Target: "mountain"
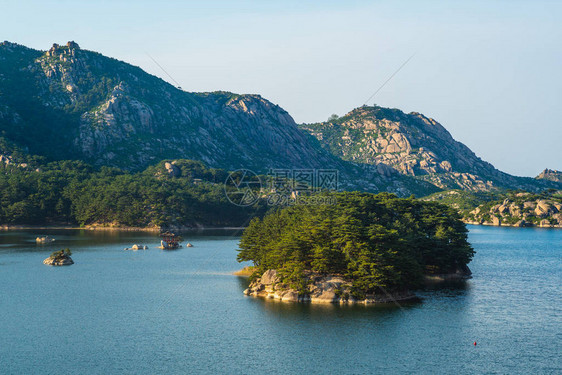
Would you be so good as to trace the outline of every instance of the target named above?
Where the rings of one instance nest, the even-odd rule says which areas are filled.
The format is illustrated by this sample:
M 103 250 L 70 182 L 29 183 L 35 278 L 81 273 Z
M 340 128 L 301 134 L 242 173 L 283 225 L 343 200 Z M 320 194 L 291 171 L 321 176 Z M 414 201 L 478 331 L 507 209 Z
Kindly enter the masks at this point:
M 539 190 L 553 185 L 529 178 L 515 177 L 500 171 L 474 154 L 467 146 L 455 140 L 447 130 L 435 120 L 416 112 L 407 114 L 397 109 L 364 106 L 355 109 L 344 116 L 332 118 L 325 122 L 310 124 L 301 124 L 300 128 L 316 138 L 327 151 L 344 160 L 362 164 L 372 165 L 429 182 L 443 189 L 461 189 L 471 191 L 486 191 L 496 188 Z
M 245 168 L 264 174 L 271 168 L 302 169 L 334 169 L 339 171 L 341 188 L 371 191 L 391 191 L 403 195 L 423 195 L 438 190 L 434 185 L 399 175 L 391 176 L 372 168 L 359 166 L 342 160 L 323 150 L 317 141 L 299 129 L 292 117 L 283 109 L 258 95 L 242 95 L 226 92 L 198 93 L 187 92 L 175 87 L 135 66 L 81 48 L 74 41 L 63 45 L 54 44 L 47 52 L 4 41 L 0 46 L 0 137 L 29 154 L 45 156 L 50 160 L 77 159 L 99 166 L 111 166 L 134 171 L 139 171 L 164 159 L 188 159 L 204 161 L 209 167 L 231 170 Z
M 0 153 L 11 163 L 27 164 L 21 154 L 42 156 L 49 160 L 81 160 L 98 167 L 109 166 L 132 171 L 140 171 L 163 160 L 184 159 L 203 161 L 208 167 L 230 170 L 245 168 L 264 173 L 273 168 L 298 169 L 334 169 L 339 171 L 340 189 L 394 192 L 401 196 L 430 194 L 445 188 L 457 187 L 467 190 L 485 190 L 500 187 L 531 189 L 558 188 L 559 183 L 542 179 L 521 179 L 503 173 L 481 160 L 465 146 L 455 141 L 442 126 L 420 114 L 376 107 L 362 107 L 335 121 L 299 126 L 285 110 L 258 95 L 243 95 L 226 92 L 197 93 L 184 91 L 130 64 L 83 49 L 75 41 L 62 45 L 54 44 L 48 51 L 41 51 L 5 41 L 0 46 Z
M 246 167 L 259 169 L 278 166 L 302 166 L 319 168 L 334 161 L 333 157 L 312 147 L 286 111 L 257 95 L 238 95 L 224 92 L 210 93 L 188 93 L 174 87 L 134 66 L 82 49 L 73 41 L 64 46 L 55 45 L 45 53 L 5 42 L 0 45 L 0 91 L 0 116 L 2 134 L 17 143 L 28 147 L 30 152 L 56 158 L 78 157 L 95 164 L 139 169 L 165 158 L 185 158 L 201 160 L 209 164 L 232 168 Z

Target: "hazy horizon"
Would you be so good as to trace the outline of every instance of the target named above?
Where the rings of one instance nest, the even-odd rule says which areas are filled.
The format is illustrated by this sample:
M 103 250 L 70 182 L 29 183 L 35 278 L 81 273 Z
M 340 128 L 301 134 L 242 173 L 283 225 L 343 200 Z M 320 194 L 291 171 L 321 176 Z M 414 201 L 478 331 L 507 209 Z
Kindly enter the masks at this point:
M 170 2 L 165 5 L 150 1 L 129 2 L 117 0 L 82 4 L 32 1 L 26 8 L 16 3 L 3 5 L 6 18 L 0 26 L 0 38 L 42 50 L 74 39 L 82 47 L 133 64 L 176 85 L 151 59 L 150 54 L 187 91 L 211 91 L 220 90 L 261 95 L 284 108 L 300 123 L 324 121 L 333 113 L 342 115 L 363 104 L 410 56 L 415 55 L 369 103 L 422 113 L 437 120 L 459 141 L 471 148 L 478 156 L 504 171 L 515 175 L 535 176 L 545 168 L 562 170 L 562 131 L 558 123 L 557 107 L 562 100 L 560 64 L 562 60 L 562 30 L 557 16 L 562 9 L 562 4 L 552 1 L 499 1 L 452 4 L 444 1 L 346 2 L 327 1 L 320 4 L 300 4 L 296 1 L 272 2 L 242 1 Z

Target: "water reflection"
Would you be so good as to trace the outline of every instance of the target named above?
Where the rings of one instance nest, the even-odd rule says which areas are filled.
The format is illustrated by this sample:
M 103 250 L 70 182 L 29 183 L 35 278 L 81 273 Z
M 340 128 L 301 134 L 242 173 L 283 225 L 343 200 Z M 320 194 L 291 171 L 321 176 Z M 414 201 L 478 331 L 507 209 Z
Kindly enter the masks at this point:
M 459 302 L 466 299 L 470 295 L 471 285 L 469 280 L 456 280 L 454 281 L 447 281 L 435 282 L 427 285 L 423 288 L 415 291 L 416 295 L 420 297 L 419 301 L 393 303 L 370 305 L 359 304 L 351 305 L 327 304 L 320 304 L 285 302 L 268 298 L 246 297 L 250 304 L 254 305 L 266 312 L 277 315 L 284 318 L 297 318 L 304 315 L 313 318 L 319 317 L 326 318 L 326 317 L 339 318 L 345 316 L 383 317 L 408 311 L 408 310 L 420 308 L 426 300 L 443 299 L 450 299 Z M 237 276 L 239 294 L 241 293 L 249 286 L 249 281 L 247 277 Z
M 469 295 L 471 290 L 471 284 L 470 280 L 447 280 L 449 281 L 433 282 L 428 284 L 421 289 L 415 292 L 425 296 L 429 295 L 443 297 L 458 298 L 465 297 Z
M 371 317 L 376 316 L 382 317 L 406 311 L 417 307 L 421 302 L 406 302 L 371 305 L 357 304 L 348 305 L 332 304 L 318 304 L 289 302 L 285 302 L 275 299 L 246 296 L 248 303 L 256 306 L 266 312 L 288 319 L 298 319 L 304 316 L 311 318 L 339 318 L 350 315 Z M 249 286 L 249 281 L 247 277 L 237 276 L 239 294 L 242 293 Z

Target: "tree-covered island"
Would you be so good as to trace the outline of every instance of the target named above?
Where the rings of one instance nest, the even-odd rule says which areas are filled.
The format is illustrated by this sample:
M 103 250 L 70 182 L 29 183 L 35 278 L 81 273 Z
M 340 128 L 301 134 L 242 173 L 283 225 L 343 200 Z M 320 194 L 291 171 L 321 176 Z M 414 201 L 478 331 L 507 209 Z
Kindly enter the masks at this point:
M 253 261 L 254 267 L 246 294 L 295 301 L 351 303 L 356 302 L 387 302 L 415 297 L 410 291 L 421 286 L 425 278 L 466 277 L 471 273 L 467 266 L 475 253 L 467 240 L 467 229 L 456 210 L 440 204 L 412 199 L 401 199 L 390 193 L 371 194 L 370 193 L 331 193 L 338 200 L 336 205 L 301 205 L 283 208 L 271 212 L 262 219 L 254 218 L 240 241 L 238 261 Z

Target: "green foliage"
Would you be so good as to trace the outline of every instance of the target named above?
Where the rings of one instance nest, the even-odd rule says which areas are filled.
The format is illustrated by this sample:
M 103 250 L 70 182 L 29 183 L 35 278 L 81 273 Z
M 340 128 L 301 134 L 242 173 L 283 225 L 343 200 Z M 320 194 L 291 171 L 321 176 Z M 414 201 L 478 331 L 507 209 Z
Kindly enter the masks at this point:
M 68 248 L 57 251 L 53 251 L 55 252 L 51 253 L 50 258 L 57 259 L 63 259 L 71 256 L 72 254 L 71 250 Z
M 238 261 L 252 261 L 255 266 L 255 278 L 270 268 L 278 270 L 281 281 L 298 290 L 305 294 L 309 274 L 338 274 L 353 281 L 354 296 L 380 292 L 380 287 L 397 290 L 417 286 L 426 272 L 445 273 L 454 271 L 470 262 L 474 252 L 467 241 L 467 230 L 454 209 L 435 203 L 424 202 L 414 199 L 400 199 L 389 193 L 376 194 L 356 193 L 327 193 L 338 201 L 336 205 L 300 205 L 277 210 L 269 213 L 262 219 L 254 218 L 241 239 Z
M 328 119 L 327 121 L 330 122 L 335 121 L 339 119 L 339 116 L 336 114 L 332 114 Z
M 438 202 L 457 209 L 462 215 L 467 216 L 469 212 L 481 204 L 502 198 L 507 193 L 499 191 L 490 191 L 472 192 L 460 190 L 448 190 L 435 193 L 420 199 L 427 201 Z
M 265 213 L 265 206 L 262 202 L 252 207 L 242 208 L 231 204 L 225 197 L 223 183 L 228 172 L 207 168 L 203 163 L 180 159 L 176 163 L 181 172 L 181 177 L 172 177 L 167 174 L 163 162 L 142 172 L 130 173 L 114 168 L 103 167 L 98 169 L 79 161 L 61 161 L 40 165 L 37 170 L 30 167 L 5 166 L 0 162 L 0 224 L 37 224 L 106 225 L 113 225 L 143 227 L 150 226 L 244 226 L 251 216 Z

